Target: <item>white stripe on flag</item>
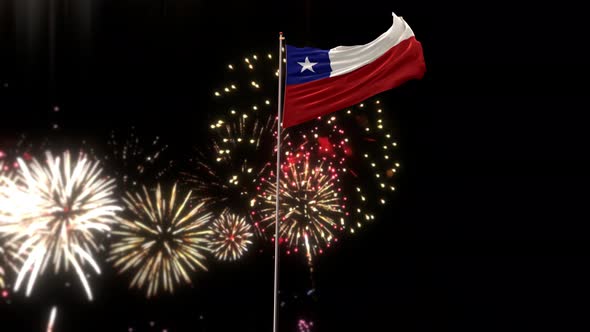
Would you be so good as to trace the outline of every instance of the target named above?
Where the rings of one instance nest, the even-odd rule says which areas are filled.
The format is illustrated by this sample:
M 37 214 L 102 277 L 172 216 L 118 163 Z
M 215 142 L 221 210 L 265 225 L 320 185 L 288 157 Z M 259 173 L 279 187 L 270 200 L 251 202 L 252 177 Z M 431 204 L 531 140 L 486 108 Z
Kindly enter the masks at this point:
M 407 39 L 415 35 L 407 23 L 401 18 L 392 13 L 393 19 L 393 23 L 389 30 L 370 43 L 364 45 L 350 46 L 339 46 L 329 50 L 329 54 L 330 64 L 332 69 L 330 77 L 342 75 L 353 71 L 372 62 L 384 54 L 394 46 Z

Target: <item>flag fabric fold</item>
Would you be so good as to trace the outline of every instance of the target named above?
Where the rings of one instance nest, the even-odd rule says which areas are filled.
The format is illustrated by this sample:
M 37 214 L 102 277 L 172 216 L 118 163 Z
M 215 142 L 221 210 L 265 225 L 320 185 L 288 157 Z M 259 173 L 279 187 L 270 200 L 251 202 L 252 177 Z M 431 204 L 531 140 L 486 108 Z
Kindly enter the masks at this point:
M 383 34 L 368 44 L 353 46 L 340 46 L 327 50 L 308 47 L 301 48 L 287 45 L 286 65 L 287 69 L 283 118 L 283 128 L 297 125 L 315 118 L 353 105 L 379 93 L 396 87 L 409 80 L 422 78 L 425 72 L 425 65 L 422 48 L 408 24 L 400 17 L 393 14 L 393 25 Z

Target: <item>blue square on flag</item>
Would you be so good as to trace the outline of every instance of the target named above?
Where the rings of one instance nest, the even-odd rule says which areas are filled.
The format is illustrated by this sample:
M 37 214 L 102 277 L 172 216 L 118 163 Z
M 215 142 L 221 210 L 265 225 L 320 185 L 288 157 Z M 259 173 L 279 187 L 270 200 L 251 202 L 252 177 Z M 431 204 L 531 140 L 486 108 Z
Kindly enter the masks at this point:
M 304 83 L 324 78 L 329 77 L 331 72 L 330 62 L 328 50 L 306 47 L 300 48 L 287 45 L 287 75 L 286 79 L 288 85 Z

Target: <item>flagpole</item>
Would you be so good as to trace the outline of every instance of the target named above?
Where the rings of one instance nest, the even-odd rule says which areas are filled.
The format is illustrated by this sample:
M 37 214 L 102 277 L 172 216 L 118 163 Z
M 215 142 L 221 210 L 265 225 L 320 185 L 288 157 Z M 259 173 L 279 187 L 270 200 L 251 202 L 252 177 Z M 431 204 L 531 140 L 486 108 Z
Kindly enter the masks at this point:
M 281 142 L 282 112 L 281 110 L 282 106 L 282 79 L 283 75 L 282 70 L 283 57 L 282 54 L 284 36 L 281 31 L 279 34 L 279 62 L 278 97 L 277 112 L 278 116 L 277 135 L 277 146 L 276 175 L 276 190 L 275 197 L 276 195 L 275 219 L 275 249 L 274 258 L 275 256 L 274 265 L 274 293 L 273 316 L 273 332 L 278 332 L 278 288 L 279 258 L 279 205 L 280 183 L 280 162 L 281 150 L 280 152 Z

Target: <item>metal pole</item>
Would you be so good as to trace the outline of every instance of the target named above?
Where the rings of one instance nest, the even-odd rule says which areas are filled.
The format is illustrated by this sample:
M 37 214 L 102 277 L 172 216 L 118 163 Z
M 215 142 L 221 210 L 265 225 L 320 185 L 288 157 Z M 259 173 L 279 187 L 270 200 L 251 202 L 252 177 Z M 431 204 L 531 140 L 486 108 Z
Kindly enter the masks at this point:
M 274 273 L 274 290 L 273 321 L 273 332 L 278 332 L 278 288 L 279 256 L 279 224 L 280 220 L 279 213 L 280 175 L 281 138 L 282 116 L 282 96 L 281 92 L 282 84 L 282 64 L 283 55 L 282 57 L 283 42 L 284 38 L 282 32 L 280 32 L 279 41 L 279 57 L 278 101 L 277 110 L 278 108 L 277 144 L 276 179 L 276 209 L 275 213 L 276 217 L 275 224 L 275 250 Z

